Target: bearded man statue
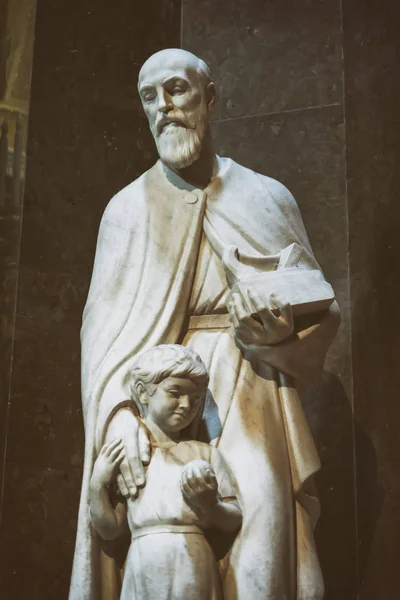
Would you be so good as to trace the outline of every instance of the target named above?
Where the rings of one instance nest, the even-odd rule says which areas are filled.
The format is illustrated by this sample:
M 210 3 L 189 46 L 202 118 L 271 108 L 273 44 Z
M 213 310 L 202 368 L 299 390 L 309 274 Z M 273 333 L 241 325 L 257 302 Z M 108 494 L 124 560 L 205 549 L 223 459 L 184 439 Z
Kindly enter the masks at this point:
M 199 353 L 210 374 L 209 393 L 192 435 L 219 448 L 236 482 L 243 519 L 242 529 L 220 563 L 225 600 L 315 600 L 323 598 L 323 581 L 312 535 L 320 508 L 311 481 L 321 465 L 298 397 L 298 390 L 308 385 L 323 366 L 325 355 L 336 333 L 339 321 L 338 305 L 332 301 L 329 307 L 317 302 L 300 312 L 295 301 L 298 286 L 307 292 L 314 289 L 306 277 L 314 273 L 326 286 L 310 246 L 298 208 L 290 192 L 280 183 L 214 153 L 208 121 L 217 97 L 208 66 L 195 55 L 180 49 L 168 49 L 151 56 L 140 70 L 138 88 L 160 158 L 153 167 L 115 196 L 107 206 L 101 223 L 92 279 L 82 326 L 82 393 L 86 438 L 85 461 L 70 600 L 118 599 L 124 559 L 119 560 L 120 548 L 106 546 L 91 529 L 88 511 L 89 482 L 94 461 L 104 442 L 120 436 L 126 453 L 117 479 L 121 494 L 134 498 L 146 483 L 144 464 L 151 460 L 147 436 L 136 414 L 126 380 L 131 365 L 141 353 L 158 344 L 182 344 Z M 274 268 L 298 278 L 284 289 L 278 281 L 264 296 L 256 277 L 270 275 Z

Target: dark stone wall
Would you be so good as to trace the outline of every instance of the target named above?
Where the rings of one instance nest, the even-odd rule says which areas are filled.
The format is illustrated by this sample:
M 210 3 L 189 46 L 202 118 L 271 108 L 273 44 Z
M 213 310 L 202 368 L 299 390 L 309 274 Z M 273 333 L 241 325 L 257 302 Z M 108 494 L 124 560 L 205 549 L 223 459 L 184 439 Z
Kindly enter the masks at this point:
M 155 0 L 145 3 L 120 0 L 116 6 L 97 0 L 39 0 L 38 5 L 26 186 L 21 248 L 19 242 L 19 217 L 0 218 L 0 276 L 3 282 L 0 315 L 4 333 L 0 346 L 3 363 L 9 365 L 14 343 L 14 356 L 9 395 L 10 368 L 2 369 L 0 380 L 0 410 L 10 402 L 9 423 L 3 418 L 0 450 L 7 437 L 0 553 L 0 584 L 5 600 L 23 597 L 42 600 L 67 597 L 75 536 L 83 452 L 83 433 L 79 381 L 80 362 L 79 333 L 82 310 L 88 289 L 100 216 L 110 197 L 152 164 L 157 156 L 136 93 L 137 73 L 145 58 L 162 47 L 181 46 L 204 57 L 212 69 L 220 96 L 212 127 L 217 152 L 282 181 L 298 200 L 315 253 L 338 296 L 343 322 L 320 379 L 302 399 L 324 466 L 317 482 L 323 508 L 316 535 L 329 600 L 394 600 L 398 597 L 397 548 L 400 538 L 400 444 L 397 432 L 396 342 L 400 324 L 396 309 L 398 228 L 396 161 L 400 158 L 399 125 L 399 10 L 394 0 L 372 3 L 367 0 L 231 0 Z M 14 334 L 16 276 L 19 280 Z
M 116 192 L 137 177 L 156 160 L 156 152 L 140 107 L 136 87 L 139 68 L 147 57 L 163 47 L 180 46 L 180 6 L 178 1 L 155 0 L 142 3 L 120 0 L 115 5 L 97 0 L 40 0 L 38 4 L 30 115 L 27 170 L 11 387 L 0 550 L 1 573 L 0 596 L 6 600 L 26 597 L 41 600 L 67 597 L 75 539 L 84 443 L 80 393 L 80 355 L 79 334 L 82 310 L 87 294 L 100 218 L 106 204 Z
M 3 98 L 5 93 L 7 80 L 6 75 L 6 65 L 8 54 L 7 24 L 8 8 L 8 3 L 4 1 L 0 3 L 0 102 Z
M 359 600 L 396 600 L 400 595 L 398 550 L 400 542 L 400 446 L 399 425 L 400 419 L 398 377 L 400 323 L 398 298 L 399 290 L 400 222 L 398 165 L 400 160 L 400 79 L 399 75 L 400 55 L 400 6 L 395 0 L 386 0 L 376 3 L 365 0 L 345 1 L 343 15 L 344 33 L 348 186 L 348 208 L 354 383 L 354 408 L 356 439 L 358 532 L 359 546 Z

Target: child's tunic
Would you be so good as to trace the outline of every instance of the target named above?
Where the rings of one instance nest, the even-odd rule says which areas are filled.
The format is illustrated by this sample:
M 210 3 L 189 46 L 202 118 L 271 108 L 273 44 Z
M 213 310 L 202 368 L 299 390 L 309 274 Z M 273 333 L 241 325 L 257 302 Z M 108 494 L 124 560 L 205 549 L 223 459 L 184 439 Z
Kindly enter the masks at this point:
M 220 452 L 215 448 L 200 442 L 190 441 L 186 442 L 164 444 L 153 448 L 153 453 L 146 477 L 146 484 L 136 499 L 129 499 L 127 505 L 128 522 L 132 533 L 132 540 L 126 563 L 121 596 L 121 600 L 222 600 L 223 596 L 218 566 L 214 554 L 203 533 L 206 527 L 184 500 L 180 486 L 181 475 L 185 464 L 193 460 L 203 459 L 213 466 L 218 483 L 218 492 L 221 500 L 235 499 L 236 495 Z

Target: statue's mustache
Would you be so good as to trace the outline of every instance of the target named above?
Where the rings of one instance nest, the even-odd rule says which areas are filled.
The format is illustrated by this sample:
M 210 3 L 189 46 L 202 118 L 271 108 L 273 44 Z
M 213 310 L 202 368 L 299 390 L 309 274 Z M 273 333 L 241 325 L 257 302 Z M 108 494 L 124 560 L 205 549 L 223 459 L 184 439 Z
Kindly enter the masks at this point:
M 170 116 L 166 117 L 161 117 L 155 126 L 155 130 L 157 137 L 161 135 L 163 131 L 166 126 L 167 125 L 172 123 L 177 125 L 186 129 L 194 129 L 190 127 L 182 120 L 182 119 Z

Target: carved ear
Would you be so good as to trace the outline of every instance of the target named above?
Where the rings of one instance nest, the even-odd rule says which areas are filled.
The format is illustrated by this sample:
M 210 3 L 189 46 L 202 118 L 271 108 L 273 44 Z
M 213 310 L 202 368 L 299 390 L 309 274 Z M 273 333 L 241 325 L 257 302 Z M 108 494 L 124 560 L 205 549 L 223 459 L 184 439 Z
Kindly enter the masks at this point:
M 206 92 L 208 111 L 210 112 L 212 111 L 215 105 L 217 98 L 216 90 L 215 85 L 212 81 L 207 85 Z
M 147 405 L 148 403 L 148 396 L 146 388 L 142 382 L 138 381 L 135 385 L 135 393 L 136 397 L 142 406 L 143 405 Z

